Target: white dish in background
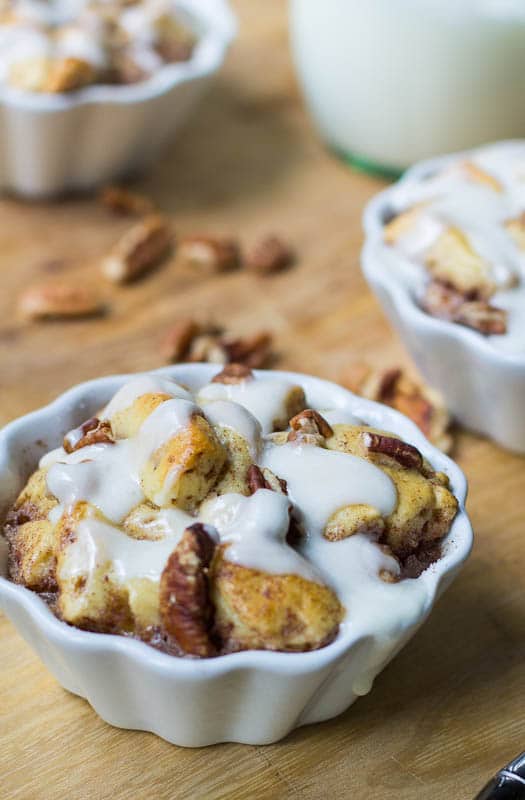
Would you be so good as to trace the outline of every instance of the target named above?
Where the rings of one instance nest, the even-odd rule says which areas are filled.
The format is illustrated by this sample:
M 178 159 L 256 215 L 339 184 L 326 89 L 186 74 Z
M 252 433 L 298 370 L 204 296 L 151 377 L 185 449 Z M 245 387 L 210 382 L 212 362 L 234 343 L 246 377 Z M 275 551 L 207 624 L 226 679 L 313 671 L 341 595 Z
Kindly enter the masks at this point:
M 0 189 L 35 198 L 52 196 L 71 190 L 86 190 L 143 169 L 154 161 L 162 147 L 171 141 L 221 64 L 236 32 L 236 20 L 226 0 L 177 0 L 177 12 L 196 32 L 198 40 L 190 60 L 164 66 L 146 81 L 131 85 L 94 85 L 74 92 L 54 95 L 25 92 L 5 86 L 0 87 Z
M 414 166 L 394 185 L 374 197 L 365 210 L 364 223 L 366 239 L 362 254 L 362 268 L 368 282 L 382 304 L 384 311 L 398 332 L 421 372 L 432 386 L 441 392 L 451 413 L 464 426 L 489 437 L 510 450 L 525 454 L 525 353 L 507 351 L 494 345 L 492 339 L 461 325 L 432 317 L 420 308 L 416 299 L 416 284 L 411 282 L 410 275 L 414 276 L 414 267 L 411 261 L 384 243 L 384 226 L 398 207 L 396 200 L 403 193 L 455 161 L 467 158 L 476 151 L 466 151 L 429 160 Z M 497 143 L 496 148 L 523 149 L 523 141 Z
M 118 636 L 81 631 L 58 620 L 37 594 L 6 579 L 7 548 L 0 548 L 0 606 L 63 687 L 87 699 L 98 714 L 110 724 L 120 727 L 150 731 L 173 743 L 186 746 L 201 746 L 223 741 L 262 744 L 278 741 L 295 727 L 332 718 L 346 709 L 358 696 L 368 693 L 375 677 L 411 637 L 429 613 L 437 597 L 446 589 L 471 551 L 472 531 L 464 507 L 467 489 L 466 480 L 459 468 L 426 440 L 414 424 L 398 412 L 356 396 L 338 386 L 317 378 L 286 372 L 266 373 L 279 375 L 303 386 L 310 404 L 319 408 L 343 409 L 374 426 L 396 432 L 417 447 L 435 468 L 446 473 L 461 507 L 443 546 L 443 556 L 416 579 L 381 585 L 381 591 L 391 591 L 392 600 L 379 615 L 377 605 L 366 615 L 346 621 L 334 642 L 319 650 L 302 653 L 245 651 L 203 660 L 183 659 L 161 653 L 141 642 Z M 44 452 L 60 443 L 64 434 L 106 403 L 129 376 L 110 376 L 82 384 L 65 393 L 50 405 L 11 423 L 0 434 L 0 469 L 4 477 L 0 490 L 0 511 L 5 512 Z M 193 388 L 205 385 L 218 370 L 217 366 L 200 364 L 170 367 L 157 371 Z

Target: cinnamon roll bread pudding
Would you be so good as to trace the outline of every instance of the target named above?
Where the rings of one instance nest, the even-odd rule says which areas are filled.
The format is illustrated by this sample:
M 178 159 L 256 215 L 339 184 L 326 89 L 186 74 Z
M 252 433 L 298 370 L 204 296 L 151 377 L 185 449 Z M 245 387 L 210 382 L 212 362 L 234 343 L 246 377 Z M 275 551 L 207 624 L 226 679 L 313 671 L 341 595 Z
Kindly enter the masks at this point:
M 296 652 L 318 649 L 333 641 L 342 625 L 350 625 L 362 602 L 381 615 L 381 605 L 392 603 L 398 582 L 412 582 L 440 556 L 440 543 L 449 530 L 459 507 L 443 473 L 436 472 L 416 448 L 393 434 L 366 426 L 347 411 L 311 408 L 302 388 L 284 377 L 254 375 L 248 368 L 229 364 L 208 384 L 193 392 L 165 377 L 144 374 L 127 382 L 97 414 L 66 435 L 62 446 L 43 457 L 8 514 L 4 530 L 9 549 L 9 578 L 40 594 L 62 621 L 86 630 L 136 637 L 174 656 L 209 657 L 249 649 Z
M 51 93 L 69 92 L 92 84 L 131 84 L 146 80 L 166 64 L 189 60 L 196 43 L 194 33 L 176 16 L 172 0 L 0 0 L 0 83 L 25 91 Z
M 414 292 L 422 309 L 432 316 L 468 327 L 487 337 L 494 347 L 509 354 L 525 354 L 525 142 L 490 146 L 472 152 L 468 158 L 460 157 L 421 181 L 401 182 L 392 195 L 391 214 L 384 227 L 384 239 L 395 257 L 387 267 L 394 270 Z

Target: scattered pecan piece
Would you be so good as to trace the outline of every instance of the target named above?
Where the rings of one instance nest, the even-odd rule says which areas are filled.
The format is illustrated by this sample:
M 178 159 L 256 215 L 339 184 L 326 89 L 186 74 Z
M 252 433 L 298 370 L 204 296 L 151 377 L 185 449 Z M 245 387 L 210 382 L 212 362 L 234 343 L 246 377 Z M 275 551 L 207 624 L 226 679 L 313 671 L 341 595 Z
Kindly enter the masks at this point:
M 96 417 L 92 417 L 83 423 L 77 428 L 66 434 L 63 441 L 63 447 L 67 454 L 87 446 L 100 443 L 111 444 L 115 443 L 109 422 L 100 420 Z
M 207 363 L 226 364 L 228 360 L 227 352 L 222 346 L 220 342 L 220 336 L 212 333 L 202 333 L 195 337 L 192 342 L 185 360 L 194 363 L 198 363 L 203 362 Z
M 114 213 L 125 216 L 141 216 L 153 212 L 155 208 L 154 204 L 149 198 L 142 194 L 132 191 L 120 186 L 111 185 L 104 188 L 99 195 L 100 203 Z
M 428 387 L 414 380 L 402 369 L 398 367 L 375 370 L 368 365 L 357 363 L 348 368 L 341 377 L 341 382 L 354 392 L 369 399 L 386 404 L 404 414 L 414 421 L 427 437 L 431 441 L 447 453 L 452 449 L 453 439 L 449 432 L 451 422 L 450 417 L 440 395 Z
M 194 235 L 183 239 L 178 247 L 178 257 L 185 265 L 206 273 L 218 273 L 234 269 L 239 266 L 240 258 L 239 246 L 235 240 L 230 238 L 222 238 L 204 235 Z
M 158 264 L 167 255 L 172 243 L 172 233 L 168 222 L 160 215 L 154 214 L 146 217 L 131 228 L 119 239 L 110 252 L 102 261 L 102 271 L 106 278 L 116 283 L 125 283 L 135 279 Z
M 190 318 L 182 318 L 169 328 L 164 337 L 161 343 L 161 353 L 163 358 L 169 362 L 177 362 L 185 357 L 193 341 L 198 335 L 201 329 L 198 323 Z
M 204 324 L 190 318 L 185 318 L 180 320 L 167 331 L 161 343 L 161 353 L 164 359 L 170 362 L 181 360 L 192 362 L 201 362 L 223 364 L 235 363 L 244 365 L 250 368 L 261 368 L 269 365 L 275 358 L 272 346 L 273 338 L 271 334 L 265 331 L 244 337 L 238 337 L 225 333 L 222 327 L 210 324 Z
M 437 281 L 432 281 L 427 287 L 422 302 L 423 309 L 432 316 L 469 327 L 485 335 L 498 335 L 505 334 L 507 330 L 507 311 L 491 305 L 488 300 L 464 295 L 453 288 Z
M 218 340 L 218 345 L 225 351 L 227 363 L 241 363 L 247 366 L 255 369 L 264 367 L 269 365 L 273 359 L 273 336 L 268 332 L 263 331 L 247 337 L 241 337 L 221 336 Z
M 53 93 L 60 93 L 75 90 L 86 86 L 93 83 L 96 77 L 96 73 L 94 67 L 88 62 L 82 59 L 72 57 L 69 57 L 52 62 L 50 68 L 43 91 Z
M 253 379 L 253 373 L 250 368 L 242 364 L 231 363 L 226 365 L 221 372 L 217 373 L 213 378 L 211 382 L 227 384 L 236 384 L 241 383 L 247 380 Z
M 211 636 L 213 610 L 209 594 L 208 579 L 208 572 L 215 550 L 216 544 L 207 527 L 200 523 L 195 523 L 187 528 L 168 560 L 160 578 L 160 613 L 163 626 L 169 636 L 173 638 L 186 654 L 201 657 L 209 657 L 218 653 Z
M 305 409 L 290 419 L 289 424 L 293 432 L 306 434 L 319 435 L 324 438 L 330 438 L 333 434 L 333 430 L 329 424 L 320 413 L 313 409 Z
M 96 291 L 88 286 L 55 281 L 35 284 L 28 287 L 19 298 L 18 307 L 22 314 L 29 319 L 64 318 L 91 316 L 102 313 L 104 309 L 104 304 Z
M 293 263 L 294 255 L 290 246 L 280 238 L 274 235 L 269 235 L 258 242 L 247 254 L 245 260 L 245 266 L 249 269 L 261 275 L 268 275 L 285 269 Z
M 369 452 L 384 454 L 395 460 L 402 465 L 408 468 L 419 470 L 423 469 L 423 457 L 417 448 L 397 438 L 365 431 L 362 435 L 365 446 Z

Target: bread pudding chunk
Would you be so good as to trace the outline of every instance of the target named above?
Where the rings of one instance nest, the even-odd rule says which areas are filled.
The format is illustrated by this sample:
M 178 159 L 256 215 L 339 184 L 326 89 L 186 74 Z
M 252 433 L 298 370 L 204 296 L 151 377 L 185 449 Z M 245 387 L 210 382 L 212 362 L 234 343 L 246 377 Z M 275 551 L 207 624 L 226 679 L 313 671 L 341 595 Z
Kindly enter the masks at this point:
M 4 530 L 9 546 L 10 579 L 42 594 L 60 619 L 81 629 L 136 637 L 172 655 L 201 658 L 250 649 L 296 652 L 318 649 L 333 641 L 342 627 L 358 625 L 363 612 L 378 614 L 390 603 L 401 603 L 408 614 L 422 601 L 416 578 L 436 560 L 458 508 L 444 475 L 436 472 L 415 447 L 391 433 L 370 428 L 345 411 L 309 409 L 303 389 L 284 378 L 256 376 L 248 369 L 231 364 L 195 393 L 169 379 L 151 375 L 139 376 L 124 384 L 101 410 L 64 436 L 63 445 L 44 456 L 8 514 Z
M 461 158 L 419 182 L 401 183 L 394 196 L 391 219 L 384 226 L 384 241 L 389 252 L 386 267 L 394 270 L 412 293 L 423 310 L 433 316 L 471 329 L 488 338 L 494 347 L 511 354 L 525 353 L 525 177 L 525 145 L 515 142 L 511 147 L 494 145 L 474 151 L 470 159 Z

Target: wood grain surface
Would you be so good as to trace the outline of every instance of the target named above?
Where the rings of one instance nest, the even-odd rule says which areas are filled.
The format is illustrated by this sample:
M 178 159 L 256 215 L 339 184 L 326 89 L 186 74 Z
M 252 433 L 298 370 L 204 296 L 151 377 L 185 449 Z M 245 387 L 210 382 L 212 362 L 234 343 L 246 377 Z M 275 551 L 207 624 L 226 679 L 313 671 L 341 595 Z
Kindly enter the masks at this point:
M 172 261 L 137 284 L 116 290 L 101 283 L 95 262 L 126 226 L 88 197 L 51 204 L 28 204 L 10 199 L 0 202 L 0 423 L 42 405 L 76 382 L 101 375 L 161 366 L 158 344 L 165 328 L 182 313 L 207 313 L 241 334 L 267 327 L 276 333 L 281 366 L 337 379 L 346 364 L 363 357 L 381 365 L 406 362 L 405 353 L 359 273 L 362 207 L 382 183 L 349 170 L 321 147 L 308 121 L 294 79 L 287 43 L 285 3 L 280 0 L 237 0 L 241 33 L 212 92 L 153 173 L 136 185 L 170 213 L 180 234 L 204 231 L 239 234 L 247 244 L 266 231 L 280 232 L 293 242 L 301 256 L 297 268 L 265 280 L 242 272 L 210 278 L 192 277 Z M 524 558 L 525 462 L 470 434 L 460 433 L 455 456 L 470 479 L 469 509 L 477 537 L 472 559 L 420 632 L 378 679 L 372 692 L 335 720 L 295 731 L 279 744 L 263 747 L 228 744 L 193 750 L 174 747 L 149 734 L 113 729 L 101 721 L 85 702 L 62 691 L 4 617 L 0 615 L 0 797 L 4 800 L 61 800 L 155 798 L 159 800 L 321 798 L 470 800 L 494 771 L 523 749 L 525 674 Z M 101 320 L 28 324 L 16 317 L 15 298 L 30 280 L 55 275 L 100 285 L 106 293 L 112 311 Z

